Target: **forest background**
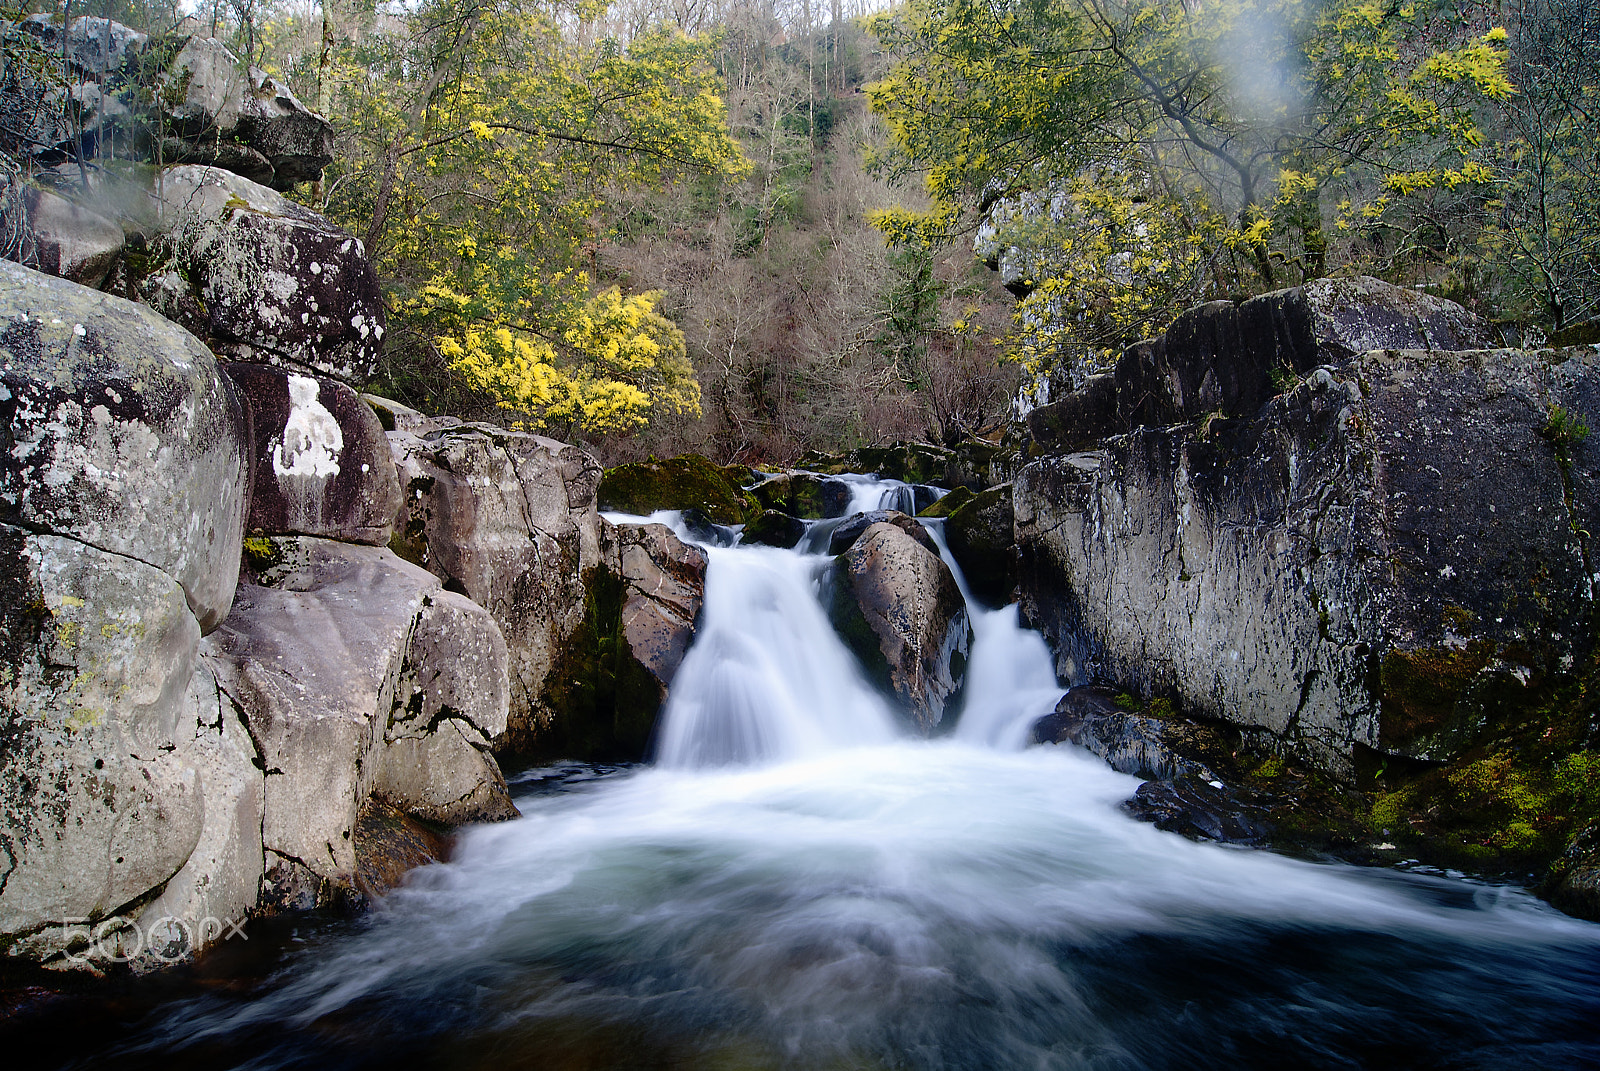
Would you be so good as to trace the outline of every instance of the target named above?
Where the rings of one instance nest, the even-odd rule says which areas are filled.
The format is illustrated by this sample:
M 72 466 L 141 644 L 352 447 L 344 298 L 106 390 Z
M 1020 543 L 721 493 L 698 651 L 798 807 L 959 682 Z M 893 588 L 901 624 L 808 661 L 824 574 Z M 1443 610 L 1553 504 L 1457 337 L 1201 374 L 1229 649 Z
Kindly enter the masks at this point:
M 1504 325 L 1511 343 L 1600 342 L 1600 0 L 1440 3 L 1357 0 L 915 0 L 876 11 L 822 0 L 404 0 L 216 0 L 184 11 L 165 0 L 43 1 L 21 10 L 109 17 L 145 31 L 216 35 L 334 122 L 338 153 L 322 179 L 290 193 L 362 238 L 383 282 L 390 316 L 384 363 L 372 390 L 423 409 L 532 427 L 590 446 L 608 463 L 691 450 L 755 465 L 898 439 L 1001 435 L 1020 383 L 1078 381 L 1197 301 L 1240 298 L 1322 276 L 1365 272 L 1456 299 Z M 5 65 L 49 67 L 7 31 Z

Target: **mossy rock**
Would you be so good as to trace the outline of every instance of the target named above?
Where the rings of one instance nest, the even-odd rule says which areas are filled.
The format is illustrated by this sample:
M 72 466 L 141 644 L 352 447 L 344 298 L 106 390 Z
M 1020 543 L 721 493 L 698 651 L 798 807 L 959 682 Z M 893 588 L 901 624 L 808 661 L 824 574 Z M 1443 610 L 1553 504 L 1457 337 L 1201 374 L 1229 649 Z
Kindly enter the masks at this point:
M 780 511 L 770 509 L 765 511 L 745 528 L 742 541 L 746 544 L 757 544 L 789 549 L 794 547 L 805 534 L 806 526 L 802 520 Z
M 926 518 L 944 518 L 970 501 L 975 497 L 973 492 L 965 486 L 956 488 L 930 505 L 919 511 L 916 516 Z
M 622 630 L 622 610 L 626 595 L 624 581 L 603 567 L 586 574 L 585 618 L 553 666 L 542 702 L 548 713 L 548 725 L 531 735 L 513 740 L 507 750 L 538 760 L 563 759 L 603 762 L 636 762 L 645 760 L 662 701 L 661 687 L 631 653 Z
M 945 525 L 945 538 L 952 555 L 960 565 L 973 595 L 987 605 L 998 606 L 1008 603 L 1017 580 L 1016 549 L 1011 485 L 1002 485 L 970 496 L 950 510 Z
M 717 524 L 741 524 L 762 512 L 759 502 L 729 478 L 728 471 L 702 456 L 690 454 L 663 460 L 652 460 L 619 466 L 605 471 L 598 489 L 598 502 L 601 509 L 643 515 L 662 509 L 698 509 Z
M 778 511 L 797 518 L 813 520 L 843 515 L 851 497 L 850 486 L 843 482 L 803 472 L 781 474 L 761 482 L 750 488 L 750 493 L 765 509 Z
M 933 444 L 918 442 L 900 442 L 881 447 L 863 447 L 842 455 L 807 452 L 798 463 L 798 467 L 814 472 L 830 475 L 850 473 L 875 473 L 886 479 L 896 479 L 911 484 L 948 485 L 950 473 L 956 461 L 956 452 Z
M 788 474 L 781 474 L 756 484 L 748 489 L 750 494 L 757 500 L 764 510 L 773 510 L 786 513 L 790 512 L 793 495 L 792 477 Z

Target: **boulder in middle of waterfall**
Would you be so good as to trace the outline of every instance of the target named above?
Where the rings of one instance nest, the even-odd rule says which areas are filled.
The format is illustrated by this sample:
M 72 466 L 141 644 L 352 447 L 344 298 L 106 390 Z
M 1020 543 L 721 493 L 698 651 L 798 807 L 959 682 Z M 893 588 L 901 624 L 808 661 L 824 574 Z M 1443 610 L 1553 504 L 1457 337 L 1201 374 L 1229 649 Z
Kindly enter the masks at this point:
M 950 700 L 963 682 L 972 637 L 964 602 L 951 571 L 939 557 L 902 528 L 886 521 L 873 524 L 836 560 L 829 611 L 836 628 L 873 677 L 902 701 L 916 730 L 927 734 L 940 724 Z
M 746 544 L 758 544 L 788 549 L 795 546 L 805 534 L 806 526 L 802 520 L 773 509 L 768 509 L 746 527 L 741 541 Z
M 852 516 L 833 530 L 830 536 L 828 552 L 834 556 L 843 553 L 860 540 L 873 524 L 888 523 L 902 530 L 929 551 L 937 555 L 937 546 L 924 526 L 914 518 L 902 512 L 893 510 L 874 510 Z

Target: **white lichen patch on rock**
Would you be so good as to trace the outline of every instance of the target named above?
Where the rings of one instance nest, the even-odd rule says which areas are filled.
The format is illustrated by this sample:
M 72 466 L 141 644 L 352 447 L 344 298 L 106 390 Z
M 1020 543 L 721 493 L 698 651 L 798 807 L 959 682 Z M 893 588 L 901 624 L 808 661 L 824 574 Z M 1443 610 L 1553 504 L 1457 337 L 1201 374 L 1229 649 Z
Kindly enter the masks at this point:
M 288 384 L 291 405 L 288 419 L 278 440 L 272 447 L 273 470 L 280 477 L 303 476 L 326 478 L 339 474 L 339 457 L 344 447 L 343 434 L 336 419 L 318 400 L 319 388 L 316 379 L 290 374 Z

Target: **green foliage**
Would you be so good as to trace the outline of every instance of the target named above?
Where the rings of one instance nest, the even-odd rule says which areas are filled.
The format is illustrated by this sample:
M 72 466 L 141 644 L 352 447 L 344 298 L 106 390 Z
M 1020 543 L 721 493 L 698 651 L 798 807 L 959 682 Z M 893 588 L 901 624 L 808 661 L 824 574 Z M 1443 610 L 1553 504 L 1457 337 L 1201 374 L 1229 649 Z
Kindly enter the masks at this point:
M 401 22 L 402 32 L 346 37 L 316 66 L 317 92 L 346 136 L 339 162 L 329 171 L 320 206 L 365 239 L 392 301 L 388 376 L 394 394 L 421 403 L 448 371 L 527 426 L 590 436 L 630 432 L 663 415 L 698 417 L 700 398 L 681 332 L 660 313 L 658 293 L 627 294 L 600 284 L 594 256 L 613 191 L 663 185 L 703 175 L 739 176 L 748 167 L 728 131 L 718 80 L 710 65 L 718 41 L 666 28 L 638 32 L 625 42 L 595 34 L 589 20 L 600 14 L 536 0 L 429 0 Z
M 1244 294 L 1322 275 L 1342 263 L 1368 267 L 1418 253 L 1433 237 L 1438 204 L 1486 186 L 1493 173 L 1475 154 L 1484 140 L 1478 111 L 1511 95 L 1502 30 L 1485 33 L 1462 27 L 1452 13 L 1362 0 L 1236 0 L 1187 6 L 1168 0 L 1001 0 L 915 0 L 870 23 L 897 66 L 868 92 L 896 142 L 887 166 L 923 176 L 933 206 L 924 211 L 885 213 L 879 222 L 892 242 L 955 234 L 964 211 L 1006 206 L 994 244 L 1018 251 L 1029 295 L 1019 312 L 1014 354 L 1036 367 L 1070 355 L 1100 362 L 1198 297 Z
M 1589 436 L 1590 428 L 1581 418 L 1559 406 L 1552 406 L 1545 426 L 1541 431 L 1541 435 L 1554 446 L 1558 457 L 1564 462 L 1568 461 L 1572 449 L 1583 442 Z

